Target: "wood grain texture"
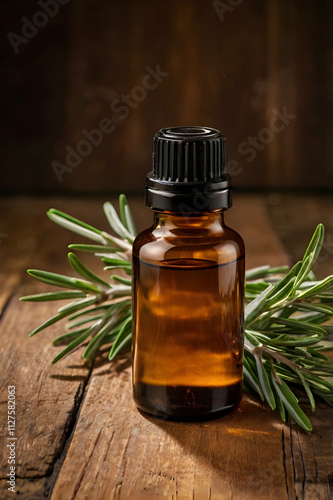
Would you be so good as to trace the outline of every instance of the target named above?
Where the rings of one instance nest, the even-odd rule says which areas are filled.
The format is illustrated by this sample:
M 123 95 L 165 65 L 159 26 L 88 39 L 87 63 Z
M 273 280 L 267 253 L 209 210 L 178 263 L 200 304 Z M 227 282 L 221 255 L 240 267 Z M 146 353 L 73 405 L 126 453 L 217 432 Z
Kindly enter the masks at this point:
M 79 237 L 52 224 L 45 216 L 45 211 L 52 206 L 71 214 L 102 229 L 108 229 L 101 207 L 104 198 L 85 199 L 53 198 L 36 199 L 19 197 L 0 201 L 7 237 L 0 248 L 3 253 L 2 268 L 5 272 L 0 297 L 11 296 L 0 320 L 0 346 L 1 422 L 6 422 L 6 398 L 8 385 L 15 384 L 17 389 L 17 490 L 24 500 L 38 500 L 45 497 L 54 500 L 85 499 L 108 500 L 193 499 L 198 500 L 250 499 L 294 500 L 302 498 L 328 500 L 332 494 L 333 457 L 331 451 L 333 409 L 318 401 L 318 411 L 313 416 L 306 399 L 301 404 L 313 422 L 314 431 L 310 434 L 298 429 L 294 423 L 282 424 L 277 413 L 273 412 L 254 397 L 245 395 L 237 410 L 217 420 L 186 424 L 157 420 L 138 411 L 132 401 L 131 390 L 130 356 L 125 354 L 111 364 L 106 361 L 106 353 L 96 358 L 93 369 L 80 359 L 80 351 L 51 368 L 50 363 L 59 348 L 50 346 L 50 340 L 63 331 L 61 325 L 51 327 L 29 340 L 27 333 L 56 311 L 58 303 L 18 303 L 18 295 L 50 289 L 24 276 L 26 266 L 66 273 L 71 272 L 65 258 L 68 243 L 83 241 Z M 270 196 L 255 196 L 236 194 L 233 209 L 226 214 L 226 222 L 243 235 L 247 250 L 247 267 L 266 264 L 279 265 L 298 258 L 294 250 L 286 253 L 277 234 L 282 235 L 281 220 L 289 220 L 292 229 L 299 219 L 299 238 L 308 239 L 308 233 L 330 207 L 330 202 L 316 197 Z M 129 199 L 139 231 L 151 224 L 152 213 L 144 208 L 143 198 Z M 6 490 L 7 461 L 4 453 L 0 460 L 0 498 L 13 498 Z M 81 255 L 85 263 L 95 271 L 100 272 L 100 264 L 91 256 Z M 8 285 L 5 276 L 15 276 L 15 286 Z M 1 445 L 3 450 L 7 434 L 1 433 Z M 327 267 L 330 262 L 328 257 L 324 262 Z M 282 213 L 285 219 L 277 218 Z
M 109 368 L 104 363 L 94 369 L 72 442 L 51 497 L 52 500 L 92 498 L 121 500 L 168 499 L 182 498 L 188 500 L 195 498 L 204 500 L 268 498 L 277 499 L 317 498 L 328 499 L 330 474 L 333 462 L 327 440 L 332 438 L 331 420 L 333 416 L 333 410 L 320 403 L 314 420 L 315 428 L 311 435 L 292 426 L 281 424 L 277 412 L 273 412 L 255 398 L 245 395 L 238 409 L 219 419 L 202 423 L 178 423 L 159 420 L 138 411 L 131 398 L 130 361 L 129 356 L 119 360 Z
M 312 421 L 314 431 L 310 434 L 305 433 L 300 430 L 294 422 L 290 423 L 288 432 L 283 434 L 284 458 L 285 464 L 289 463 L 289 468 L 286 467 L 286 481 L 288 485 L 288 493 L 290 497 L 301 498 L 318 499 L 323 500 L 332 498 L 333 492 L 333 462 L 332 455 L 333 435 L 332 431 L 333 409 L 328 407 L 321 401 L 317 399 L 317 410 L 313 415 L 309 404 L 301 394 L 300 399 L 303 408 Z
M 59 12 L 28 43 L 20 45 L 16 55 L 6 36 L 2 48 L 3 74 L 2 83 L 5 99 L 2 105 L 3 126 L 2 165 L 11 165 L 3 169 L 0 189 L 7 192 L 71 192 L 140 191 L 144 177 L 151 165 L 152 137 L 160 128 L 175 125 L 204 125 L 220 129 L 228 139 L 228 160 L 235 160 L 243 170 L 237 178 L 237 185 L 247 187 L 311 187 L 327 188 L 333 181 L 331 140 L 332 122 L 332 56 L 330 47 L 332 6 L 330 1 L 300 0 L 251 0 L 226 3 L 191 0 L 160 2 L 152 0 L 131 0 L 115 1 L 73 0 L 59 8 Z M 51 165 L 53 161 L 66 162 L 66 146 L 76 149 L 80 141 L 87 139 L 82 132 L 98 128 L 103 118 L 111 119 L 116 128 L 79 160 L 78 165 L 59 182 Z M 38 8 L 36 3 L 16 0 L 3 3 L 3 32 L 22 33 L 22 15 L 31 20 Z M 168 76 L 154 89 L 145 94 L 137 90 L 147 73 L 146 66 L 156 69 L 158 65 Z M 286 126 L 274 120 L 280 131 L 273 133 L 269 130 L 275 111 L 282 112 L 296 116 Z M 128 105 L 121 103 L 126 112 L 111 111 L 112 102 L 136 91 L 139 98 Z M 248 144 L 254 139 L 257 146 Z
M 265 499 L 270 494 L 275 498 L 287 499 L 281 435 L 283 426 L 275 412 L 268 420 L 266 411 L 256 399 L 246 396 L 237 410 L 217 420 L 201 423 L 180 423 L 158 420 L 137 411 L 131 397 L 130 359 L 124 357 L 111 366 L 103 365 L 94 369 L 73 439 L 53 492 L 51 500 L 91 498 L 123 500 L 127 499 L 164 498 L 203 499 L 249 498 L 248 493 L 258 488 L 258 498 Z M 77 464 L 77 470 L 73 471 L 73 464 Z M 127 365 L 125 371 L 121 365 Z M 89 433 L 89 441 L 85 438 Z

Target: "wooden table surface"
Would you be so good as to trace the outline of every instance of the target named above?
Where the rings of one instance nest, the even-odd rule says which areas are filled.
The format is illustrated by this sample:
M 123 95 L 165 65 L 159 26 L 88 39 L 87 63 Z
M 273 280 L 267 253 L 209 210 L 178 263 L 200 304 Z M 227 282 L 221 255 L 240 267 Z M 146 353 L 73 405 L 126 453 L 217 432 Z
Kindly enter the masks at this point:
M 7 490 L 8 457 L 7 422 L 7 404 L 8 386 L 16 386 L 16 496 L 26 500 L 48 498 L 53 500 L 88 499 L 146 500 L 302 499 L 329 499 L 333 496 L 332 411 L 325 403 L 318 401 L 318 409 L 313 416 L 305 397 L 303 407 L 313 423 L 313 433 L 300 430 L 293 422 L 281 423 L 277 411 L 273 412 L 255 396 L 245 395 L 238 409 L 219 419 L 197 423 L 180 423 L 158 420 L 139 412 L 132 401 L 131 388 L 130 357 L 127 353 L 111 364 L 103 353 L 93 363 L 81 360 L 79 351 L 54 366 L 49 365 L 59 348 L 51 346 L 51 340 L 62 331 L 61 324 L 57 324 L 29 339 L 28 332 L 56 312 L 57 303 L 23 303 L 18 301 L 19 296 L 51 289 L 24 274 L 27 267 L 66 273 L 71 273 L 66 257 L 67 244 L 84 240 L 53 224 L 44 214 L 48 208 L 55 207 L 103 229 L 108 228 L 101 207 L 104 198 L 43 198 L 13 197 L 0 200 L 0 307 L 2 311 L 0 324 L 1 440 L 1 473 L 0 498 L 7 499 L 15 495 Z M 319 278 L 333 271 L 333 200 L 325 196 L 280 194 L 249 195 L 240 193 L 234 196 L 234 208 L 227 213 L 226 221 L 243 235 L 247 250 L 247 268 L 268 263 L 274 265 L 289 263 L 300 258 L 317 223 L 322 222 L 326 225 L 325 243 L 316 271 Z M 142 197 L 131 197 L 130 201 L 139 231 L 150 224 L 152 213 L 144 208 Z M 84 261 L 96 271 L 102 270 L 97 258 L 83 254 Z

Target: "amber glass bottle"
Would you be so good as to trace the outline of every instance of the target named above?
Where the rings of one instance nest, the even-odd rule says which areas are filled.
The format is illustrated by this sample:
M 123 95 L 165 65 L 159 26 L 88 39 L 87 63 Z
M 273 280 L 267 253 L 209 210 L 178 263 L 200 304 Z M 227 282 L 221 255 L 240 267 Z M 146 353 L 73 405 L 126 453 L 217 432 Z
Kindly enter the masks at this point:
M 154 210 L 154 225 L 137 236 L 133 246 L 133 393 L 136 404 L 142 410 L 159 417 L 184 420 L 194 420 L 216 416 L 240 403 L 242 391 L 243 322 L 244 292 L 244 246 L 241 236 L 224 224 L 224 210 L 231 206 L 230 178 L 225 171 L 225 139 L 217 130 L 200 127 L 175 127 L 159 131 L 154 138 L 153 170 L 147 175 L 146 192 L 146 204 Z

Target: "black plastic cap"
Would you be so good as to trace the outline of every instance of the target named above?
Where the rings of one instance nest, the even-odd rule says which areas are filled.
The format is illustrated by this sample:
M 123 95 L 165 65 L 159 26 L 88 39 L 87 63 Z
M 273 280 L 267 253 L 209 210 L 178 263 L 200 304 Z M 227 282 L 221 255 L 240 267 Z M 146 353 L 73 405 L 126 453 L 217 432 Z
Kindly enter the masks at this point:
M 167 210 L 177 212 L 198 212 L 229 208 L 231 204 L 231 195 L 230 176 L 226 173 L 225 160 L 225 137 L 217 130 L 205 127 L 175 127 L 161 129 L 154 137 L 153 162 L 153 170 L 146 176 L 146 206 L 158 210 Z

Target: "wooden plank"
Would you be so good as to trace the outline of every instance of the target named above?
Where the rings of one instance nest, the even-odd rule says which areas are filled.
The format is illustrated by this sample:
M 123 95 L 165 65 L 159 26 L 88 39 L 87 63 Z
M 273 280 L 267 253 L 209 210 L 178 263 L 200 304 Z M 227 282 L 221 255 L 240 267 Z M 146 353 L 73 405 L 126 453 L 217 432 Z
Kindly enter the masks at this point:
M 54 326 L 33 339 L 29 339 L 27 334 L 40 322 L 53 314 L 54 306 L 46 303 L 28 305 L 17 301 L 20 294 L 16 294 L 7 308 L 1 321 L 0 353 L 1 357 L 0 377 L 1 397 L 0 414 L 1 422 L 7 422 L 7 408 L 8 386 L 15 386 L 16 392 L 16 451 L 16 472 L 18 477 L 33 479 L 45 477 L 51 474 L 55 460 L 60 456 L 74 421 L 90 371 L 90 362 L 82 362 L 79 352 L 73 355 L 63 364 L 50 367 L 50 363 L 56 352 L 55 348 L 51 346 L 51 339 L 59 334 L 59 326 Z M 3 453 L 0 459 L 0 479 L 6 478 L 8 471 L 8 453 Z M 10 437 L 5 423 L 1 437 L 2 450 L 5 450 Z M 18 493 L 26 493 L 24 489 Z
M 289 463 L 289 468 L 286 467 L 286 473 L 289 483 L 289 495 L 293 494 L 296 498 L 317 499 L 323 500 L 332 498 L 333 494 L 333 478 L 332 474 L 333 462 L 332 450 L 333 440 L 332 424 L 333 418 L 333 408 L 329 407 L 323 401 L 318 399 L 316 412 L 312 414 L 309 403 L 305 400 L 304 396 L 301 397 L 303 409 L 311 419 L 313 426 L 313 430 L 311 434 L 306 433 L 300 430 L 294 422 L 290 422 L 290 428 L 284 434 L 285 461 Z
M 3 236 L 0 241 L 0 314 L 9 300 L 15 289 L 18 285 L 21 279 L 22 273 L 28 265 L 28 263 L 36 249 L 37 242 L 36 235 L 37 232 L 36 227 L 40 227 L 40 220 L 36 203 L 32 203 L 27 199 L 25 203 L 25 213 L 21 204 L 17 198 L 0 200 L 0 210 L 2 214 L 0 225 L 0 231 Z
M 55 313 L 60 303 L 22 303 L 17 300 L 20 295 L 45 291 L 47 287 L 25 276 L 25 268 L 30 267 L 39 267 L 61 272 L 66 266 L 66 253 L 62 256 L 62 252 L 72 239 L 72 235 L 52 224 L 45 215 L 46 210 L 54 200 L 42 200 L 19 197 L 12 199 L 3 199 L 0 204 L 5 230 L 8 234 L 1 247 L 1 260 L 2 266 L 0 302 L 7 307 L 1 318 L 0 327 L 1 331 L 0 342 L 1 363 L 0 370 L 1 399 L 0 414 L 1 422 L 5 423 L 4 430 L 7 428 L 7 407 L 8 385 L 16 386 L 16 408 L 17 436 L 16 456 L 17 492 L 25 498 L 40 498 L 49 487 L 48 480 L 56 460 L 61 454 L 75 420 L 76 415 L 90 371 L 90 362 L 83 363 L 78 352 L 64 364 L 51 367 L 50 363 L 58 350 L 51 345 L 51 340 L 62 331 L 60 326 L 54 326 L 32 339 L 28 339 L 28 333 L 39 324 Z M 3 453 L 0 462 L 1 491 L 13 496 L 7 489 L 6 476 L 9 470 L 7 453 Z M 2 450 L 6 450 L 8 432 L 2 432 L 1 437 Z M 26 285 L 18 286 L 23 278 Z M 58 233 L 56 240 L 52 237 L 54 233 Z
M 67 244 L 84 240 L 54 224 L 45 216 L 46 210 L 53 206 L 107 230 L 109 226 L 102 212 L 102 199 L 77 200 L 54 198 L 35 199 L 22 197 L 0 200 L 0 210 L 4 215 L 1 227 L 2 234 L 7 234 L 1 246 L 1 273 L 0 304 L 8 305 L 0 320 L 0 350 L 2 362 L 0 368 L 1 399 L 0 418 L 7 425 L 7 398 L 9 385 L 16 385 L 17 448 L 16 453 L 17 492 L 26 499 L 43 497 L 53 484 L 57 471 L 56 461 L 60 458 L 70 434 L 91 369 L 90 363 L 81 361 L 79 351 L 58 365 L 50 366 L 51 361 L 59 350 L 51 345 L 51 340 L 63 332 L 63 322 L 39 333 L 36 337 L 29 339 L 27 333 L 54 314 L 59 306 L 59 302 L 49 303 L 23 303 L 18 301 L 19 296 L 30 293 L 36 293 L 52 289 L 26 276 L 25 270 L 28 266 L 56 272 L 74 274 L 66 260 Z M 8 456 L 5 452 L 0 459 L 0 482 L 1 492 L 7 492 L 9 499 L 12 495 L 7 489 Z M 101 273 L 103 267 L 98 259 L 86 253 L 82 259 L 95 271 Z M 2 433 L 1 438 L 2 449 L 6 449 L 7 433 Z

